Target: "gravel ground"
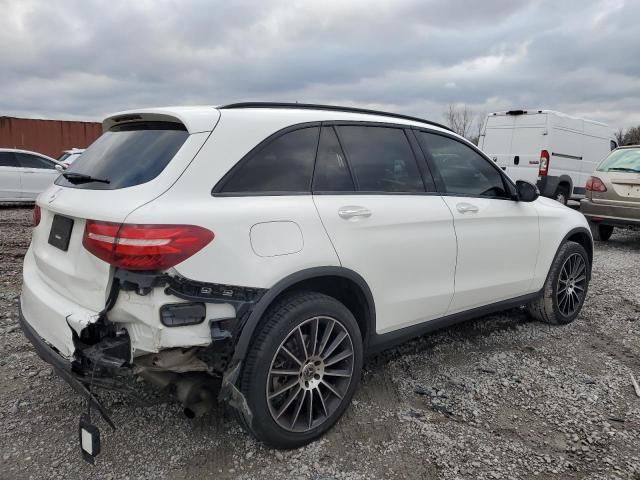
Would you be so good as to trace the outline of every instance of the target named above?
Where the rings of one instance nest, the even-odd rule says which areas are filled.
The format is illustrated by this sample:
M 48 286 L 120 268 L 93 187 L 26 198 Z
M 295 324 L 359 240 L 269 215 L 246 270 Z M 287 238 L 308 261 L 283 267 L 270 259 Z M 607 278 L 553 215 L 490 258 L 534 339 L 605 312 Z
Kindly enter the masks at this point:
M 223 408 L 194 421 L 183 417 L 179 404 L 141 384 L 137 386 L 151 405 L 142 407 L 113 393 L 102 394 L 118 427 L 114 433 L 100 420 L 104 448 L 94 467 L 80 459 L 77 441 L 77 421 L 83 405 L 79 397 L 38 358 L 16 324 L 21 265 L 30 237 L 31 209 L 0 207 L 0 478 L 262 478 L 358 479 L 373 478 L 501 478 L 640 479 L 640 400 L 633 391 L 630 374 L 640 377 L 640 232 L 617 231 L 609 242 L 596 245 L 593 277 L 586 305 L 577 321 L 566 327 L 551 327 L 533 322 L 519 309 L 479 319 L 411 342 L 370 360 L 352 406 L 334 429 L 322 439 L 297 451 L 282 452 L 267 449 L 242 432 Z

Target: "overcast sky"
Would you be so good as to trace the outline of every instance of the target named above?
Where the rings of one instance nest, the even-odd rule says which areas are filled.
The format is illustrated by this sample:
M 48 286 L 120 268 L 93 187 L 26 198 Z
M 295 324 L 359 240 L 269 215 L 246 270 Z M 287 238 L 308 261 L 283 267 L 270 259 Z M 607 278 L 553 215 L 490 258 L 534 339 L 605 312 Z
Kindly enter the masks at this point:
M 550 108 L 607 122 L 614 127 L 640 125 L 640 0 L 466 0 L 361 0 L 280 1 L 78 0 L 58 1 L 0 0 L 0 114 L 47 118 L 100 119 L 108 113 L 129 108 L 182 104 L 216 104 L 252 100 L 315 102 L 364 106 L 416 115 L 441 122 L 448 102 L 465 102 L 477 111 L 488 112 L 516 108 Z

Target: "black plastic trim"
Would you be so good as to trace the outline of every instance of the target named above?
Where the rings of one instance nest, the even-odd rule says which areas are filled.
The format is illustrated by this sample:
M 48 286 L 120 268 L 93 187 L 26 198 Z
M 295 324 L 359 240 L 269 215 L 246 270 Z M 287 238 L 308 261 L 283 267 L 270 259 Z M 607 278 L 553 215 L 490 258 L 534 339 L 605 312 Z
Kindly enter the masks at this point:
M 348 107 L 331 105 L 281 102 L 241 102 L 216 107 L 220 109 L 263 108 L 301 109 L 312 110 L 339 111 L 338 112 L 356 113 L 376 115 L 414 121 L 438 127 L 452 132 L 450 128 L 438 123 L 424 119 L 416 117 L 400 114 L 396 114 L 389 112 L 353 107 Z
M 578 160 L 582 160 L 584 158 L 581 156 L 577 156 L 566 154 L 564 154 L 553 152 L 552 151 L 551 156 L 556 156 L 556 157 L 572 159 Z
M 413 338 L 469 320 L 489 314 L 523 305 L 539 297 L 542 293 L 541 289 L 540 291 L 484 306 L 449 315 L 383 334 L 376 334 L 370 335 L 370 340 L 366 354 L 371 355 L 392 347 L 396 346 Z
M 593 237 L 591 232 L 589 228 L 583 227 L 575 227 L 568 232 L 563 238 L 559 244 L 556 250 L 560 248 L 560 246 L 564 244 L 568 239 L 578 233 L 582 233 L 586 234 L 591 241 L 591 245 L 587 252 L 589 256 L 589 261 L 590 265 L 589 272 L 589 279 L 591 276 L 591 272 L 593 261 L 594 246 Z
M 367 329 L 368 333 L 375 331 L 376 318 L 374 298 L 370 289 L 365 280 L 358 273 L 344 267 L 334 266 L 324 266 L 305 269 L 285 277 L 268 290 L 253 307 L 237 341 L 233 357 L 233 361 L 240 361 L 244 359 L 248 351 L 253 334 L 259 323 L 264 313 L 271 304 L 282 292 L 300 282 L 316 278 L 329 277 L 341 277 L 351 281 L 358 285 L 366 299 L 369 312 Z M 364 339 L 366 345 L 369 339 Z

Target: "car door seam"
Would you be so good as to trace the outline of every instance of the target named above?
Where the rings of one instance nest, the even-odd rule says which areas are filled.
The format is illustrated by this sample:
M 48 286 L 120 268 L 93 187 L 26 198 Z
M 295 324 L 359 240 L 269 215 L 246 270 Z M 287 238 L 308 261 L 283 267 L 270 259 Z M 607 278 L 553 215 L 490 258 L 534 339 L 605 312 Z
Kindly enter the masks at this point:
M 456 291 L 456 279 L 458 262 L 459 254 L 459 243 L 457 235 L 456 226 L 456 219 L 454 214 L 450 207 L 441 194 L 440 196 L 441 200 L 447 208 L 451 215 L 452 224 L 455 240 L 456 238 L 456 253 L 454 265 L 453 282 L 453 291 L 448 305 L 445 311 L 444 316 L 450 311 L 455 295 Z
M 311 196 L 313 205 L 323 229 L 335 254 L 339 264 L 343 267 L 343 264 L 332 239 L 325 225 L 321 215 L 315 202 L 315 196 L 313 193 Z

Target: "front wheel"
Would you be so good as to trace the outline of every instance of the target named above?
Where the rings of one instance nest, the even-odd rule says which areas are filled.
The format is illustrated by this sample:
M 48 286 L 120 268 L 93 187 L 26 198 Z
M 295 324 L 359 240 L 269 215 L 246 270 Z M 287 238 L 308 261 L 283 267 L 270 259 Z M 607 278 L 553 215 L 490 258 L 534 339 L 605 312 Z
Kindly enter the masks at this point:
M 285 297 L 267 311 L 259 333 L 252 346 L 244 367 L 241 382 L 241 388 L 252 414 L 251 419 L 244 422 L 251 433 L 266 444 L 276 448 L 296 448 L 307 444 L 320 436 L 334 425 L 349 405 L 360 378 L 363 358 L 362 340 L 358 325 L 351 312 L 334 298 L 315 292 L 302 292 Z
M 551 324 L 566 324 L 572 322 L 578 315 L 584 303 L 586 296 L 590 279 L 591 266 L 588 255 L 583 246 L 575 242 L 570 241 L 565 243 L 560 247 L 552 264 L 543 288 L 542 295 L 528 306 L 529 313 L 537 320 Z

